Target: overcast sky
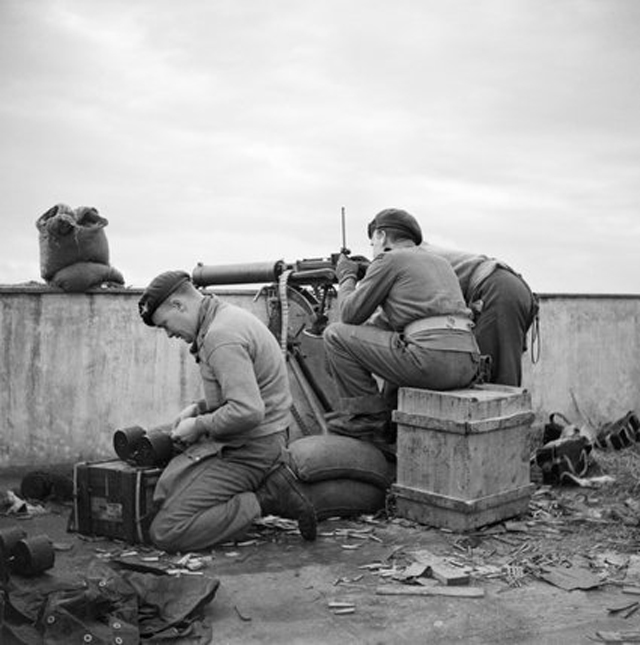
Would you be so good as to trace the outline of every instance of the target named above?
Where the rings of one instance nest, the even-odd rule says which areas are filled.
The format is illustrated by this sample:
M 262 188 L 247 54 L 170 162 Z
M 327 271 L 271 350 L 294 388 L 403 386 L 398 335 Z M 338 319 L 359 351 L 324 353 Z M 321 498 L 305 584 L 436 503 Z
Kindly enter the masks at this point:
M 123 273 L 127 285 L 142 286 L 164 269 L 193 269 L 198 262 L 221 264 L 327 256 L 341 247 L 340 208 L 347 208 L 347 245 L 356 253 L 369 254 L 366 225 L 377 211 L 392 206 L 408 209 L 421 221 L 426 240 L 502 258 L 523 274 L 534 290 L 545 293 L 640 293 L 640 1 L 634 0 L 111 0 L 0 0 L 0 284 L 40 281 L 37 218 L 56 203 L 94 207 L 106 218 L 111 264 Z

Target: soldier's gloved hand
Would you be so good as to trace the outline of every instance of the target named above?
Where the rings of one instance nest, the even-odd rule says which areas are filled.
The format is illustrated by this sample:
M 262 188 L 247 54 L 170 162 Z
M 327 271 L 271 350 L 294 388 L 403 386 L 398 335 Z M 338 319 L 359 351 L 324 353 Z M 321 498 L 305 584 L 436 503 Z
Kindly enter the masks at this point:
M 358 263 L 347 256 L 343 254 L 341 254 L 338 259 L 335 270 L 338 281 L 340 283 L 351 277 L 357 280 L 358 276 Z
M 369 259 L 364 256 L 360 255 L 350 256 L 350 259 L 356 262 L 358 266 L 357 277 L 358 280 L 361 280 L 364 276 L 371 262 Z

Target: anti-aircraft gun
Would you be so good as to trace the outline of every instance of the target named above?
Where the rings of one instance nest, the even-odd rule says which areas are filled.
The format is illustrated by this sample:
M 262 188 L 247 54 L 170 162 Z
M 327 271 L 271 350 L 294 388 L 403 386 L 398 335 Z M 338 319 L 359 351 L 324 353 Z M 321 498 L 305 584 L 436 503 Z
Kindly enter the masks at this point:
M 266 319 L 266 324 L 279 341 L 287 362 L 294 403 L 292 410 L 301 435 L 326 433 L 325 415 L 333 410 L 336 398 L 332 382 L 325 367 L 322 333 L 331 318 L 336 297 L 335 285 L 336 281 L 334 266 L 330 259 L 306 259 L 290 264 L 283 261 L 240 264 L 212 265 L 199 264 L 192 270 L 192 281 L 198 287 L 216 287 L 234 285 L 260 285 L 252 303 L 258 316 Z M 267 310 L 260 310 L 260 303 L 265 303 Z
M 336 395 L 333 383 L 326 370 L 322 334 L 326 326 L 336 314 L 334 305 L 337 296 L 335 267 L 341 253 L 349 255 L 344 238 L 344 212 L 343 208 L 343 244 L 340 252 L 325 258 L 310 258 L 288 263 L 283 260 L 248 263 L 213 265 L 198 263 L 192 272 L 192 281 L 196 286 L 203 287 L 238 285 L 261 285 L 254 299 L 254 304 L 260 301 L 267 302 L 266 321 L 269 328 L 279 341 L 287 360 L 294 403 L 293 412 L 301 434 L 316 434 L 326 432 L 325 415 L 335 409 Z M 359 256 L 351 258 L 358 262 L 360 276 L 364 275 L 369 260 Z M 261 318 L 266 312 L 256 311 Z
M 207 265 L 200 263 L 192 271 L 192 280 L 195 285 L 204 287 L 211 286 L 249 284 L 263 284 L 280 285 L 280 288 L 291 288 L 303 296 L 312 308 L 311 318 L 305 328 L 305 333 L 320 336 L 329 320 L 328 314 L 332 302 L 336 296 L 335 286 L 337 282 L 335 267 L 340 254 L 336 253 L 327 258 L 314 258 L 298 260 L 292 263 L 282 261 L 218 265 Z M 364 258 L 355 258 L 359 265 L 359 276 L 363 275 L 369 262 Z

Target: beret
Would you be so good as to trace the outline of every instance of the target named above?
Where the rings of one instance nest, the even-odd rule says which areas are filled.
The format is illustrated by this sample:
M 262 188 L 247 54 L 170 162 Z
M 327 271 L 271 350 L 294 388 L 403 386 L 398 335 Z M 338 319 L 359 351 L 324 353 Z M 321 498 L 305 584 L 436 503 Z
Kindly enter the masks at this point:
M 399 230 L 407 235 L 418 245 L 422 244 L 423 239 L 421 227 L 413 215 L 401 209 L 390 208 L 380 211 L 368 225 L 368 238 L 372 237 L 374 230 L 383 228 Z
M 174 270 L 165 272 L 154 278 L 144 291 L 138 303 L 138 307 L 139 313 L 144 323 L 150 326 L 154 326 L 152 319 L 154 313 L 163 302 L 183 284 L 191 280 L 190 276 L 187 272 L 179 270 Z

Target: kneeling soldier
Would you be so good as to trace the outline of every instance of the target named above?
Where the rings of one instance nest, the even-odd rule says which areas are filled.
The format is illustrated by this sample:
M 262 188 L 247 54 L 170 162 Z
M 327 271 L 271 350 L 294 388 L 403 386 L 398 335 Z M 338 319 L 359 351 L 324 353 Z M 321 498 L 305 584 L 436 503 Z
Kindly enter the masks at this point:
M 183 271 L 168 271 L 157 276 L 145 290 L 139 302 L 139 313 L 146 324 L 164 329 L 170 338 L 179 338 L 190 344 L 202 377 L 204 398 L 186 407 L 174 422 L 171 437 L 187 448 L 168 463 L 158 482 L 154 495 L 157 512 L 150 525 L 150 536 L 155 545 L 168 551 L 185 551 L 206 549 L 239 536 L 260 516 L 272 514 L 297 520 L 301 536 L 308 541 L 316 538 L 316 518 L 313 506 L 297 487 L 295 477 L 285 462 L 286 431 L 290 421 L 291 397 L 284 358 L 276 339 L 256 316 L 213 295 L 201 292 L 192 284 L 189 274 Z

